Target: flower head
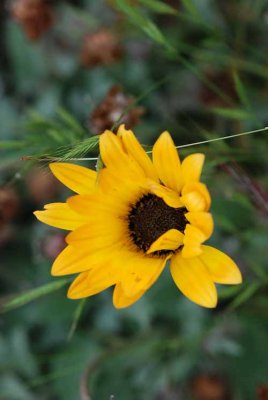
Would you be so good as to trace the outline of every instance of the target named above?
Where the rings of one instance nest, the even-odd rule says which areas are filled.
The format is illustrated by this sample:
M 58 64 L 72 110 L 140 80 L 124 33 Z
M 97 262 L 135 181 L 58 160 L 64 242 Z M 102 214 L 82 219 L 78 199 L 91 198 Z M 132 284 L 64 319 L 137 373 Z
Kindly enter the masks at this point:
M 45 0 L 15 0 L 12 8 L 12 12 L 13 16 L 22 26 L 28 38 L 33 41 L 38 39 L 46 32 L 50 29 L 54 22 L 54 16 L 51 5 Z
M 78 194 L 67 199 L 66 203 L 55 203 L 46 205 L 45 210 L 35 212 L 36 217 L 43 222 L 56 227 L 73 231 L 66 236 L 67 246 L 56 259 L 52 268 L 52 275 L 79 274 L 69 288 L 68 297 L 75 299 L 90 296 L 114 285 L 113 302 L 116 308 L 126 307 L 137 301 L 153 284 L 158 278 L 169 260 L 171 274 L 176 284 L 183 294 L 196 303 L 205 307 L 216 307 L 217 295 L 215 283 L 236 284 L 241 282 L 241 274 L 235 263 L 225 254 L 214 248 L 202 244 L 211 236 L 213 229 L 213 220 L 209 210 L 211 200 L 207 188 L 200 180 L 204 159 L 204 154 L 193 154 L 187 157 L 181 162 L 169 132 L 162 133 L 154 145 L 151 160 L 141 146 L 132 132 L 121 125 L 116 135 L 106 130 L 100 137 L 100 155 L 105 167 L 98 174 L 94 171 L 80 166 L 66 163 L 54 163 L 49 166 L 57 179 Z
M 123 52 L 118 36 L 114 32 L 104 29 L 103 29 L 96 32 L 88 34 L 84 37 L 83 43 L 80 56 L 81 62 L 83 66 L 91 68 L 96 66 L 103 65 L 109 65 L 114 63 L 121 59 Z
M 90 126 L 94 134 L 99 134 L 115 124 L 117 120 L 121 117 L 122 122 L 129 128 L 132 128 L 139 122 L 140 118 L 144 113 L 144 108 L 139 106 L 134 106 L 134 97 L 125 94 L 120 86 L 115 85 L 110 88 L 105 97 L 102 101 L 94 110 L 91 116 L 90 121 Z M 128 112 L 124 111 L 129 108 Z M 130 109 L 130 104 L 132 106 Z

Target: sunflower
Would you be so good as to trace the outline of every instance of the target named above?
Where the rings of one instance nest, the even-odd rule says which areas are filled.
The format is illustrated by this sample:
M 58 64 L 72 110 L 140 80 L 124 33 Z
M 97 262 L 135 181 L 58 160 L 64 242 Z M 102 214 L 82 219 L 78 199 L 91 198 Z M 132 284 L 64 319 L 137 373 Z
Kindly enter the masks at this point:
M 211 236 L 213 229 L 213 220 L 209 211 L 211 199 L 206 186 L 200 180 L 205 155 L 198 153 L 187 156 L 182 163 L 169 132 L 162 133 L 152 148 L 152 161 L 132 132 L 121 125 L 116 135 L 110 131 L 105 131 L 100 137 L 100 154 L 104 167 L 98 173 L 84 167 L 68 163 L 50 163 L 50 170 L 61 182 L 77 194 L 68 198 L 65 203 L 54 203 L 46 205 L 44 210 L 35 212 L 36 217 L 46 224 L 71 231 L 66 238 L 67 246 L 56 259 L 52 267 L 52 276 L 78 274 L 69 288 L 68 297 L 74 299 L 88 297 L 115 285 L 113 293 L 113 303 L 115 307 L 121 308 L 129 306 L 138 300 L 157 280 L 169 260 L 170 272 L 175 283 L 182 293 L 192 301 L 202 306 L 212 308 L 217 305 L 217 293 L 215 283 L 228 284 L 237 284 L 241 282 L 241 275 L 237 266 L 227 255 L 212 247 L 202 244 Z

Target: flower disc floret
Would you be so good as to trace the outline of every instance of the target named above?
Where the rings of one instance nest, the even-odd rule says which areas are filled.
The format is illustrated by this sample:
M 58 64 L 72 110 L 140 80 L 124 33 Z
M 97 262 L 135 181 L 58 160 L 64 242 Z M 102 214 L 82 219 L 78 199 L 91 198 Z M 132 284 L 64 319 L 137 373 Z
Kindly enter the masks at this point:
M 150 193 L 143 196 L 132 208 L 128 217 L 128 224 L 130 235 L 137 247 L 146 253 L 153 243 L 169 230 L 172 229 L 178 230 L 179 232 L 183 233 L 188 222 L 185 216 L 187 209 L 183 207 L 175 208 L 169 206 L 159 197 L 151 193 Z M 167 249 L 162 249 L 162 255 L 164 251 L 171 251 Z

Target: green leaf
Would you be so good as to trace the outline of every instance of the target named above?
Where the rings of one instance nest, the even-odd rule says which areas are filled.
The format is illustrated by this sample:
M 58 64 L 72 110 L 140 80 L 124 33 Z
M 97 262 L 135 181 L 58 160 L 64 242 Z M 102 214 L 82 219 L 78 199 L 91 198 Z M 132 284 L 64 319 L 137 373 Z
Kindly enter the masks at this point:
M 234 297 L 239 291 L 240 293 L 242 289 L 241 285 L 236 285 L 232 286 L 221 286 L 219 289 L 219 298 L 222 299 L 226 299 L 232 297 Z
M 168 50 L 172 50 L 172 47 L 166 39 L 156 24 L 140 12 L 136 8 L 129 5 L 123 0 L 116 0 L 116 3 L 119 9 L 125 13 L 129 18 L 132 23 L 143 30 L 146 34 L 148 36 L 157 43 L 165 46 Z
M 174 15 L 178 14 L 178 11 L 171 6 L 159 0 L 139 0 L 140 3 L 143 4 L 153 11 L 157 13 L 164 14 L 170 14 Z
M 16 149 L 20 149 L 26 146 L 26 143 L 22 141 L 15 140 L 11 140 L 9 141 L 0 141 L 0 150 L 2 149 L 7 150 L 12 149 L 12 150 Z
M 214 114 L 220 116 L 224 118 L 238 120 L 249 120 L 253 119 L 253 115 L 247 111 L 237 108 L 222 108 L 216 107 L 214 108 L 210 108 L 209 110 Z
M 185 8 L 189 13 L 190 14 L 194 17 L 198 19 L 200 19 L 200 16 L 198 10 L 197 10 L 195 5 L 193 1 L 191 0 L 182 0 L 182 2 Z
M 229 311 L 233 310 L 244 304 L 246 302 L 259 290 L 262 285 L 258 282 L 251 282 L 253 283 L 249 283 L 245 288 L 242 293 L 239 294 L 234 300 L 228 308 Z
M 65 143 L 65 139 L 61 132 L 61 131 L 54 129 L 49 129 L 47 130 L 47 134 L 55 143 L 56 144 L 61 144 Z
M 118 8 L 128 16 L 135 25 L 143 27 L 142 26 L 142 25 L 144 22 L 145 18 L 142 14 L 138 12 L 136 7 L 130 6 L 126 1 L 122 0 L 116 0 L 116 4 Z
M 82 315 L 84 308 L 86 304 L 86 299 L 82 299 L 78 304 L 78 305 L 75 311 L 73 321 L 70 330 L 68 334 L 68 341 L 71 340 L 75 332 L 78 325 L 80 319 Z
M 249 102 L 245 87 L 241 80 L 239 75 L 238 75 L 237 71 L 234 71 L 233 73 L 233 77 L 237 94 L 238 94 L 240 100 L 248 109 L 249 107 Z
M 152 21 L 148 20 L 146 20 L 146 22 L 142 29 L 143 29 L 146 34 L 153 40 L 159 44 L 163 45 L 167 45 L 166 40 L 164 36 L 160 30 Z
M 49 283 L 37 288 L 28 291 L 24 293 L 17 296 L 15 296 L 11 299 L 5 302 L 2 302 L 0 309 L 0 312 L 5 312 L 9 311 L 18 307 L 20 307 L 32 301 L 58 290 L 64 286 L 71 281 L 71 278 L 67 278 L 65 279 L 61 279 L 54 282 Z
M 77 134 L 77 136 L 82 136 L 86 133 L 85 132 L 83 128 L 79 122 L 69 113 L 65 110 L 66 109 L 61 108 L 58 110 L 58 114 L 62 120 L 65 124 L 67 126 Z
M 268 272 L 258 263 L 254 260 L 252 260 L 250 264 L 250 266 L 252 270 L 256 275 L 262 282 L 268 283 Z M 255 235 L 255 232 L 254 233 Z

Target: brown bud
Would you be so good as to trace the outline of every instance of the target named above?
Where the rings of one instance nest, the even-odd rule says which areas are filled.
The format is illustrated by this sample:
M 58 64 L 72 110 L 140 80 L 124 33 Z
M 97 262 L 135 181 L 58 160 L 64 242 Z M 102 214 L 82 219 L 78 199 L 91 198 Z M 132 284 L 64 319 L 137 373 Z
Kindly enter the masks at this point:
M 15 217 L 19 210 L 20 203 L 18 195 L 14 188 L 8 187 L 4 187 L 0 188 L 0 226 L 4 225 L 7 222 L 11 220 Z
M 229 391 L 224 380 L 220 376 L 213 374 L 202 374 L 197 376 L 192 380 L 191 385 L 191 393 L 195 400 L 228 400 L 230 399 L 229 395 Z
M 127 111 L 127 107 L 129 107 L 134 101 L 134 97 L 125 95 L 122 90 L 121 86 L 113 86 L 108 92 L 103 100 L 97 107 L 93 112 L 91 116 L 90 123 L 92 130 L 94 134 L 99 134 L 107 129 L 111 129 L 115 122 L 116 123 L 125 110 L 126 112 L 122 117 L 120 122 L 125 124 L 128 129 L 132 128 L 139 123 L 140 118 L 144 113 L 144 108 L 135 106 Z
M 52 9 L 49 3 L 45 0 L 15 0 L 11 10 L 13 16 L 22 26 L 28 38 L 33 41 L 38 39 L 47 31 L 48 31 L 53 24 L 54 20 L 54 17 Z
M 122 56 L 122 48 L 119 42 L 118 36 L 112 32 L 104 29 L 97 32 L 89 34 L 85 36 L 80 56 L 81 62 L 85 67 L 92 67 L 100 65 L 108 65 L 113 63 L 119 60 Z

